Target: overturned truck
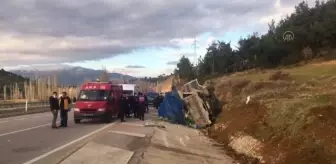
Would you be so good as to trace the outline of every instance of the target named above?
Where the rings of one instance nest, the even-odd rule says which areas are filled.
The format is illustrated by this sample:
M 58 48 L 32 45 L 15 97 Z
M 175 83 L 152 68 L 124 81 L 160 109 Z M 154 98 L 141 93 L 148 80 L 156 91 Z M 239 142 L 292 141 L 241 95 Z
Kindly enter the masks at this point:
M 198 83 L 197 78 L 183 85 L 180 91 L 173 87 L 171 92 L 166 93 L 163 103 L 161 103 L 159 110 L 159 116 L 167 119 L 174 123 L 184 124 L 196 128 L 200 128 L 205 127 L 214 123 L 216 117 L 219 113 L 219 103 L 214 95 L 214 91 L 213 86 L 210 81 L 203 86 Z

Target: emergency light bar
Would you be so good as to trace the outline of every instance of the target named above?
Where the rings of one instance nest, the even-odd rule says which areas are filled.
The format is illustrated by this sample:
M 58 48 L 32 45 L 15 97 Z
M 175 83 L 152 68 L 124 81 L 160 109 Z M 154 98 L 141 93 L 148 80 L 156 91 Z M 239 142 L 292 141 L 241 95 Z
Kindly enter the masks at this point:
M 112 84 L 112 82 L 89 82 L 86 84 L 98 84 L 96 83 L 100 84 L 104 84 L 104 83 L 108 84 Z

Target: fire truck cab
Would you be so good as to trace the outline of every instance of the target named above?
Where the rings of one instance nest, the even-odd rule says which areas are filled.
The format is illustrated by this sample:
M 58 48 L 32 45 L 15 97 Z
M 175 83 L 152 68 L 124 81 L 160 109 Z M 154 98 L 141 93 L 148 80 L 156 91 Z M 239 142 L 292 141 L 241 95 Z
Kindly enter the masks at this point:
M 91 118 L 99 118 L 106 122 L 111 122 L 113 117 L 117 117 L 119 113 L 119 102 L 122 95 L 123 90 L 121 85 L 116 85 L 109 82 L 89 82 L 82 85 L 81 89 L 76 102 L 74 110 L 74 121 L 77 125 L 82 119 Z

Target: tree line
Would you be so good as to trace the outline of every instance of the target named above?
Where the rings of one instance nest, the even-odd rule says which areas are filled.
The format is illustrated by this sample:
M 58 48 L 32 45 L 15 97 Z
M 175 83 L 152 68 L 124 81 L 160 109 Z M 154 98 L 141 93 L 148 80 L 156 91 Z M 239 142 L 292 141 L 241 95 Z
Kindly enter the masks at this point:
M 303 61 L 307 61 L 318 58 L 322 58 L 327 60 L 331 59 L 335 59 L 336 55 L 331 52 L 335 49 L 336 41 L 336 0 L 330 0 L 325 2 L 317 0 L 314 7 L 310 8 L 306 2 L 302 2 L 295 6 L 295 12 L 283 19 L 277 23 L 274 20 L 270 22 L 268 32 L 262 35 L 255 33 L 239 40 L 237 49 L 232 49 L 230 42 L 220 41 L 215 41 L 210 44 L 204 57 L 198 59 L 198 65 L 193 65 L 187 57 L 183 56 L 178 63 L 174 73 L 182 78 L 190 80 L 194 78 L 202 78 L 216 74 L 228 74 L 254 68 L 272 68 L 276 67 L 296 64 Z M 284 39 L 284 35 L 287 31 L 291 31 L 294 35 L 294 40 L 289 40 Z
M 159 76 L 155 77 L 142 77 L 137 79 L 133 79 L 129 81 L 132 82 L 139 80 L 150 83 L 156 83 L 154 84 L 159 83 L 163 81 L 164 81 L 169 78 L 172 74 L 169 75 L 165 74 L 160 74 Z

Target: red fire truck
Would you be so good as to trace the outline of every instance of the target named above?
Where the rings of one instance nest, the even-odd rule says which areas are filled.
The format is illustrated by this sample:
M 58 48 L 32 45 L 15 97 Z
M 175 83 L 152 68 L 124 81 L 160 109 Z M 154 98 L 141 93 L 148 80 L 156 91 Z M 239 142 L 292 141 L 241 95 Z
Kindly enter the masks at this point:
M 106 122 L 111 122 L 112 118 L 118 116 L 119 112 L 119 102 L 122 95 L 123 89 L 121 85 L 112 84 L 112 82 L 89 82 L 82 85 L 78 98 L 75 105 L 74 112 L 74 120 L 78 125 L 82 119 L 89 118 L 99 118 Z

